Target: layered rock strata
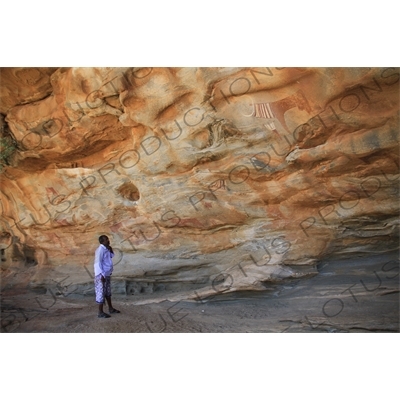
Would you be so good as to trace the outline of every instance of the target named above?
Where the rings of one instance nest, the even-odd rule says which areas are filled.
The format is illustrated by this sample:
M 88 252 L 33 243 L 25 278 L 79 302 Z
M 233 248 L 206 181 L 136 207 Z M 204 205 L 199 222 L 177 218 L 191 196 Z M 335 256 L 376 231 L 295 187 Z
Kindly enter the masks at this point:
M 317 273 L 317 263 L 327 258 L 386 253 L 398 249 L 399 199 L 399 68 L 256 68 L 1 68 L 0 73 L 0 111 L 2 115 L 1 242 L 3 281 L 12 272 L 29 271 L 29 285 L 33 288 L 54 288 L 61 281 L 78 294 L 92 291 L 93 258 L 99 234 L 108 234 L 116 253 L 114 280 L 116 292 L 130 294 L 156 291 L 187 290 L 188 299 L 241 290 L 263 290 L 270 282 Z

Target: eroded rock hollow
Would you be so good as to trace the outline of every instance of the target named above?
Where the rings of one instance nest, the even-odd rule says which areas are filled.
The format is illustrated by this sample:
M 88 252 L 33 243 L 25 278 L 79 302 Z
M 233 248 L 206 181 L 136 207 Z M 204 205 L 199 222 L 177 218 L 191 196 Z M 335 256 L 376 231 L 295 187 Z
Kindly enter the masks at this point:
M 115 250 L 114 286 L 118 293 L 132 294 L 158 291 L 160 295 L 178 291 L 183 298 L 192 299 L 241 290 L 264 290 L 269 282 L 316 274 L 318 263 L 327 258 L 386 253 L 398 249 L 399 199 L 399 68 L 256 68 L 1 68 L 0 73 L 0 95 L 2 163 L 1 180 L 1 249 L 3 281 L 16 273 L 27 273 L 27 285 L 34 289 L 49 288 L 84 294 L 92 291 L 93 258 L 99 235 L 107 233 Z

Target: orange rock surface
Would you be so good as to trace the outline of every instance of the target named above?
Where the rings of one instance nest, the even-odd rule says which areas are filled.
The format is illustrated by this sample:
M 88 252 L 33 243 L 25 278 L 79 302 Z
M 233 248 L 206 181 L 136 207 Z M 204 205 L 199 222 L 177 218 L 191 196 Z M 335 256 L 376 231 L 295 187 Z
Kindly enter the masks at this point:
M 5 280 L 10 271 L 32 270 L 31 288 L 50 287 L 62 279 L 82 294 L 91 289 L 94 252 L 99 234 L 107 234 L 116 252 L 114 280 L 116 290 L 126 294 L 131 282 L 144 282 L 153 285 L 154 290 L 185 289 L 188 298 L 238 290 L 263 290 L 267 282 L 317 273 L 316 264 L 329 257 L 344 257 L 392 251 L 398 248 L 399 200 L 399 68 L 256 68 L 0 68 L 0 103 L 2 118 L 2 153 L 7 155 L 3 161 L 1 176 L 1 233 L 2 268 Z

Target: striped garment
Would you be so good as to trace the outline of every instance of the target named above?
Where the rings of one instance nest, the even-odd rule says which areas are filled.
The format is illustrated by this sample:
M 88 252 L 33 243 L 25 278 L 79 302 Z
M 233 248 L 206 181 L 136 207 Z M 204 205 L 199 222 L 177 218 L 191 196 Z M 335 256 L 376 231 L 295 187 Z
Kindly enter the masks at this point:
M 275 126 L 274 122 L 267 122 L 267 125 L 264 125 L 264 126 L 273 131 L 274 130 L 276 130 L 276 126 Z
M 275 116 L 271 108 L 269 103 L 255 103 L 254 106 L 254 110 L 252 116 L 258 118 L 262 118 L 271 119 L 275 118 Z M 276 130 L 276 127 L 273 121 L 268 121 L 266 127 L 270 129 L 271 130 Z
M 254 110 L 252 116 L 258 118 L 267 118 L 272 119 L 270 118 L 275 118 L 275 116 L 270 106 L 270 103 L 255 103 L 254 106 Z

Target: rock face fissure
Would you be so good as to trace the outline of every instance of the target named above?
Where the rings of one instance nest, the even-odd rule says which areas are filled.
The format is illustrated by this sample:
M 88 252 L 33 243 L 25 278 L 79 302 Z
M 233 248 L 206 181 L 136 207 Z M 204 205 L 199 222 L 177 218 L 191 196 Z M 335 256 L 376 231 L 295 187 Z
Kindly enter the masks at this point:
M 272 282 L 318 274 L 317 264 L 328 257 L 342 258 L 392 252 L 399 249 L 399 68 L 4 68 L 0 68 L 1 158 L 1 214 L 0 237 L 2 280 L 6 286 L 10 277 L 20 276 L 19 283 L 37 290 L 56 288 L 60 280 L 80 294 L 91 293 L 94 252 L 101 234 L 107 234 L 116 253 L 114 275 L 119 293 L 132 294 L 185 290 L 190 298 L 247 290 L 263 290 Z

